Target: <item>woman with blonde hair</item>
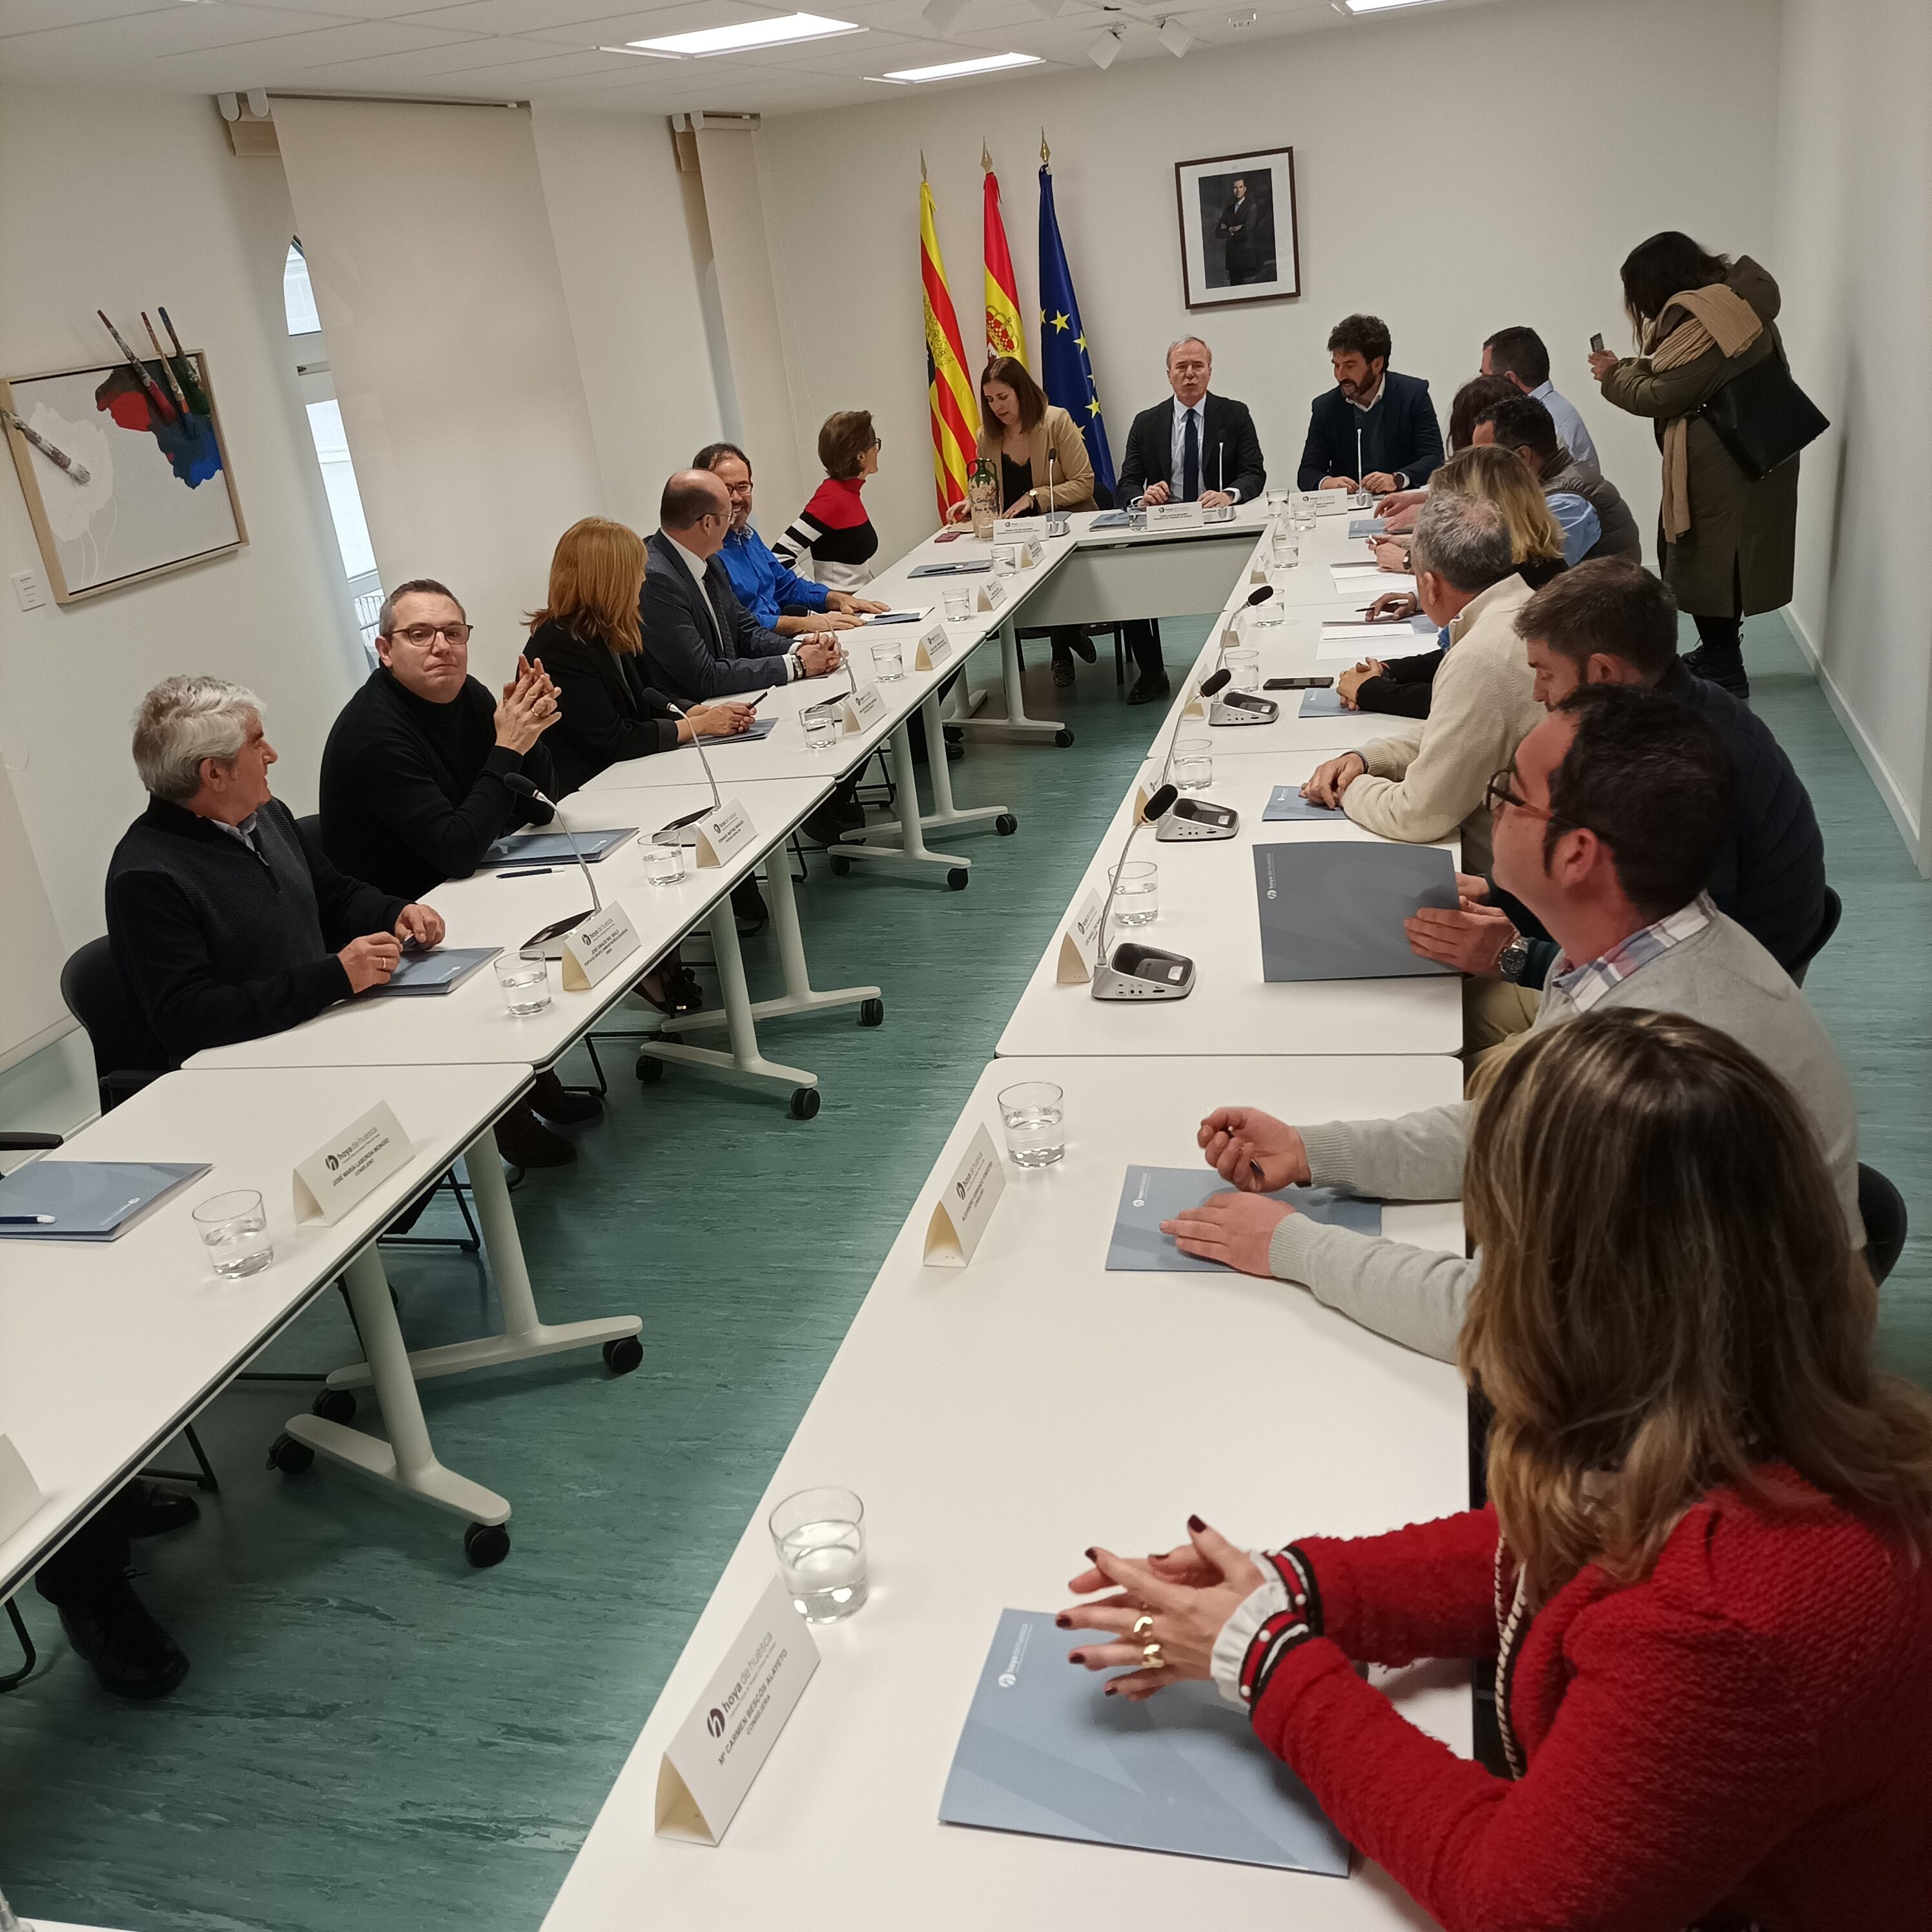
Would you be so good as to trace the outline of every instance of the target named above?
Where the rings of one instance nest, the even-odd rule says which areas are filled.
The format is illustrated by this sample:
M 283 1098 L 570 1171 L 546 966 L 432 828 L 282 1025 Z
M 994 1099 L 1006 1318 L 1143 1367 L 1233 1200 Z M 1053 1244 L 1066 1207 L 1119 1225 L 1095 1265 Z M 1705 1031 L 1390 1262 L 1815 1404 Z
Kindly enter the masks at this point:
M 1562 530 L 1534 478 L 1514 452 L 1489 445 L 1462 448 L 1447 458 L 1431 477 L 1429 489 L 1483 498 L 1496 503 L 1506 518 L 1518 574 L 1534 590 L 1539 590 L 1566 568 Z M 1394 661 L 1366 658 L 1336 680 L 1337 695 L 1348 708 L 1418 718 L 1427 716 L 1435 676 L 1444 660 L 1445 645 Z M 1394 592 L 1378 598 L 1370 608 L 1372 619 L 1402 621 L 1413 616 L 1418 607 L 1412 594 Z M 1407 542 L 1378 545 L 1377 554 L 1387 568 L 1407 568 Z
M 1529 1038 L 1484 1083 L 1465 1165 L 1465 1210 L 1484 1260 L 1460 1341 L 1462 1370 L 1494 1407 L 1487 1447 L 1489 1508 L 1364 1539 L 1314 1538 L 1251 1555 L 1192 1518 L 1189 1544 L 1144 1562 L 1094 1549 L 1073 1590 L 1116 1594 L 1062 1612 L 1061 1624 L 1108 1634 L 1071 1655 L 1090 1670 L 1128 1668 L 1107 1691 L 1140 1700 L 1181 1678 L 1212 1679 L 1303 1780 L 1335 1826 L 1446 1928 L 1814 1932 L 1921 1922 L 1932 1879 L 1932 1401 L 1875 1363 L 1876 1288 L 1861 1253 L 1847 1251 L 1826 1162 L 1797 1096 L 1730 1037 L 1682 1015 L 1604 1008 Z M 1474 1657 L 1493 1662 L 1505 1777 L 1459 1759 L 1403 1718 L 1355 1666 Z
M 746 729 L 752 714 L 748 706 L 733 700 L 691 707 L 683 719 L 673 717 L 662 694 L 645 685 L 638 662 L 643 644 L 638 604 L 646 572 L 645 544 L 635 532 L 619 523 L 595 517 L 582 519 L 565 532 L 554 549 L 545 605 L 527 618 L 531 634 L 524 655 L 547 672 L 556 688 L 560 716 L 546 739 L 560 796 L 577 789 L 613 764 L 671 748 L 696 735 L 730 736 Z

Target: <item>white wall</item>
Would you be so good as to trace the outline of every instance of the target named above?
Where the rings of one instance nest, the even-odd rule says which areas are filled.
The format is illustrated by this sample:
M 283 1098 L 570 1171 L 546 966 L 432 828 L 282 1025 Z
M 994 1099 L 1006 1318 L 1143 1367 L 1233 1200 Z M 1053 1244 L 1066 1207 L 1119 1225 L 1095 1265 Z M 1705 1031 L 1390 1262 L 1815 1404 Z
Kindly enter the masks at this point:
M 1779 32 L 1777 0 L 1628 0 L 1608 10 L 1551 0 L 1526 2 L 1212 50 L 1096 70 L 890 97 L 880 106 L 766 120 L 760 135 L 768 179 L 783 184 L 785 240 L 778 282 L 789 290 L 805 380 L 794 402 L 803 439 L 835 408 L 872 407 L 885 436 L 884 474 L 868 496 L 888 556 L 932 527 L 916 226 L 920 150 L 932 172 L 950 281 L 971 362 L 981 350 L 980 142 L 985 136 L 998 168 L 1024 314 L 1037 315 L 1037 151 L 1042 123 L 1053 152 L 1057 201 L 1117 462 L 1132 413 L 1163 394 L 1162 352 L 1174 337 L 1198 328 L 1216 352 L 1215 388 L 1251 404 L 1273 474 L 1289 475 L 1299 457 L 1310 398 L 1330 382 L 1323 344 L 1334 321 L 1355 308 L 1381 314 L 1394 332 L 1396 367 L 1429 379 L 1445 424 L 1449 394 L 1477 366 L 1482 338 L 1505 324 L 1532 323 L 1552 346 L 1558 387 L 1582 406 L 1612 476 L 1650 524 L 1658 463 L 1647 427 L 1595 402 L 1583 361 L 1592 331 L 1624 339 L 1616 268 L 1631 244 L 1664 226 L 1685 227 L 1715 248 L 1768 256 Z M 1300 300 L 1189 314 L 1182 303 L 1173 164 L 1286 144 L 1295 148 L 1304 294 Z M 1401 184 L 1382 190 L 1356 160 L 1366 134 L 1378 136 L 1376 170 Z
M 125 327 L 158 302 L 166 304 L 189 347 L 206 350 L 250 542 L 240 554 L 68 608 L 21 612 L 8 585 L 0 600 L 0 747 L 64 946 L 70 950 L 104 929 L 101 881 L 114 842 L 143 804 L 128 754 L 128 721 L 142 692 L 170 673 L 204 670 L 245 682 L 262 693 L 282 760 L 278 788 L 298 810 L 313 809 L 316 764 L 328 724 L 361 674 L 353 617 L 287 346 L 280 277 L 294 220 L 276 162 L 234 158 L 212 102 L 196 96 L 78 93 L 39 88 L 0 90 L 0 362 L 10 375 L 88 364 L 114 356 L 94 312 L 103 306 Z M 11 464 L 0 480 L 0 578 L 40 563 Z
M 1932 524 L 1932 473 L 1924 458 L 1932 426 L 1932 11 L 1921 0 L 1786 0 L 1774 251 L 1786 300 L 1782 325 L 1796 376 L 1834 422 L 1834 429 L 1803 457 L 1795 615 L 1825 686 L 1924 871 L 1932 871 L 1926 804 L 1932 793 L 1928 738 L 1928 679 L 1932 679 L 1932 614 L 1924 596 L 1922 534 Z

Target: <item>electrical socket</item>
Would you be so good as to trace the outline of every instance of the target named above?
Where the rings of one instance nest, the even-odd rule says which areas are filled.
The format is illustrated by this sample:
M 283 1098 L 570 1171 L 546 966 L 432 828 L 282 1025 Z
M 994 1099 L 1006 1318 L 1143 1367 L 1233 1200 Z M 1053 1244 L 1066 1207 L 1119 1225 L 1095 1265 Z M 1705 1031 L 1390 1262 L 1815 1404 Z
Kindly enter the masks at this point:
M 44 582 L 38 574 L 32 571 L 23 571 L 14 574 L 11 579 L 21 610 L 28 611 L 43 607 L 47 601 Z

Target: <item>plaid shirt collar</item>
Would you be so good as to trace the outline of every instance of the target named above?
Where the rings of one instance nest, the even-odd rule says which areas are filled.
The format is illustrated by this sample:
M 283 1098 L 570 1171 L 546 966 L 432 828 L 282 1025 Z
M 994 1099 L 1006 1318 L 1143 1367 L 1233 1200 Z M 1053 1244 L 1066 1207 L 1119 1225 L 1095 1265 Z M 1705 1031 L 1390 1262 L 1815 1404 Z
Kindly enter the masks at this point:
M 1700 893 L 1696 899 L 1664 918 L 1638 931 L 1598 958 L 1579 966 L 1571 966 L 1566 955 L 1559 954 L 1547 982 L 1550 988 L 1567 996 L 1578 1012 L 1590 1011 L 1610 990 L 1642 966 L 1702 931 L 1710 924 L 1718 910 L 1708 894 Z

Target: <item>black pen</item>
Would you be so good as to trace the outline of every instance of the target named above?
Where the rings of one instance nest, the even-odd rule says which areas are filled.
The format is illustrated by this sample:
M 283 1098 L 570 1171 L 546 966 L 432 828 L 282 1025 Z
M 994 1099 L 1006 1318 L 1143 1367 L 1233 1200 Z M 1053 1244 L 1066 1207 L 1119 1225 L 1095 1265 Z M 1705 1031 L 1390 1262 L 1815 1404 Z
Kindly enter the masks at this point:
M 502 879 L 511 879 L 546 875 L 555 869 L 550 867 L 540 867 L 520 870 L 500 872 L 496 875 Z

